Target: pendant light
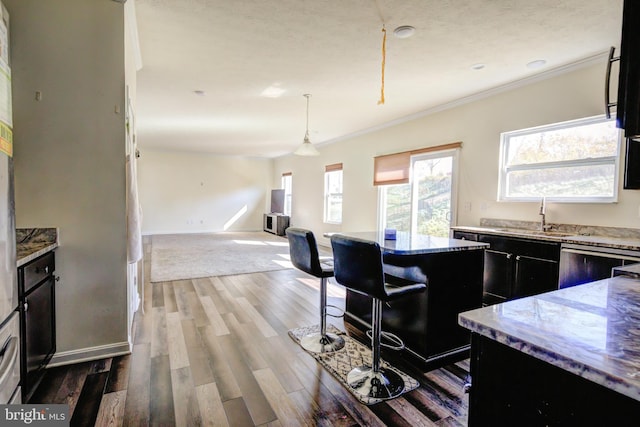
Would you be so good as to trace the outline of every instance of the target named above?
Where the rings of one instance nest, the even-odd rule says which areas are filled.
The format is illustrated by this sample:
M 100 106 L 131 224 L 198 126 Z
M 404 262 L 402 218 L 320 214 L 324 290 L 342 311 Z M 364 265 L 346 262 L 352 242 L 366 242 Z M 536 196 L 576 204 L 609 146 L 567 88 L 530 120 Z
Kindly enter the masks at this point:
M 306 131 L 302 145 L 294 152 L 295 155 L 304 156 L 318 156 L 319 154 L 318 150 L 313 146 L 309 138 L 309 98 L 312 96 L 309 94 L 302 95 L 307 98 L 306 121 Z

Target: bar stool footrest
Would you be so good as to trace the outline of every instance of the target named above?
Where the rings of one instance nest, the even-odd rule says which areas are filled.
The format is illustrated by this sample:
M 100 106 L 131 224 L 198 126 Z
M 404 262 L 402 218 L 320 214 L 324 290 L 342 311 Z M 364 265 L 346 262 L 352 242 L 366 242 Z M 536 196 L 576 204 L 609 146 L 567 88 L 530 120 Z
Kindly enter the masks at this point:
M 405 349 L 405 345 L 402 339 L 393 333 L 382 331 L 381 334 L 381 338 L 386 340 L 391 341 L 392 345 L 381 341 L 380 345 L 383 347 L 388 348 L 395 351 L 399 351 Z M 366 331 L 367 337 L 371 339 L 373 333 L 371 329 Z
M 326 310 L 325 311 L 326 316 L 329 316 L 335 318 L 344 318 L 345 314 L 345 310 L 337 306 L 333 305 L 327 304 L 325 309 L 330 309 L 329 308 L 337 310 L 341 314 L 336 314 L 330 313 Z

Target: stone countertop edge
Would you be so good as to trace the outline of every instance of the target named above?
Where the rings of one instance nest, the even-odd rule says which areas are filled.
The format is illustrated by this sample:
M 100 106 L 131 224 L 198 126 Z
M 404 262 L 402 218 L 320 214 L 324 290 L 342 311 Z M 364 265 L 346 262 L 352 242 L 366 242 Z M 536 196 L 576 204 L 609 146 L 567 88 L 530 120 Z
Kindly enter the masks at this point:
M 570 243 L 590 246 L 612 248 L 626 250 L 640 250 L 640 236 L 632 235 L 628 237 L 620 236 L 596 235 L 582 235 L 577 233 L 572 235 L 556 235 L 553 230 L 548 234 L 544 234 L 536 230 L 512 228 L 497 228 L 489 226 L 452 226 L 451 230 L 495 235 L 509 237 L 517 237 L 544 241 L 548 241 L 562 243 Z M 560 231 L 564 234 L 569 234 L 569 231 Z
M 16 228 L 16 260 L 17 268 L 55 249 L 60 246 L 59 237 L 59 232 L 58 228 L 46 227 L 38 228 Z
M 640 316 L 631 313 L 640 313 L 640 280 L 626 277 L 616 277 L 573 287 L 460 313 L 458 317 L 459 324 L 471 331 L 634 399 L 640 402 L 640 345 L 631 331 L 640 329 Z M 602 297 L 607 302 L 602 307 Z
M 324 237 L 331 237 L 331 235 L 338 234 L 354 238 L 377 242 L 385 254 L 392 255 L 419 255 L 450 252 L 456 252 L 472 250 L 482 250 L 489 246 L 487 243 L 461 240 L 435 236 L 415 234 L 403 232 L 398 232 L 396 239 L 385 239 L 381 232 L 360 232 L 324 233 Z
M 18 268 L 37 258 L 45 254 L 58 248 L 59 244 L 56 242 L 47 245 L 30 248 L 29 252 L 23 255 L 19 256 L 16 263 Z

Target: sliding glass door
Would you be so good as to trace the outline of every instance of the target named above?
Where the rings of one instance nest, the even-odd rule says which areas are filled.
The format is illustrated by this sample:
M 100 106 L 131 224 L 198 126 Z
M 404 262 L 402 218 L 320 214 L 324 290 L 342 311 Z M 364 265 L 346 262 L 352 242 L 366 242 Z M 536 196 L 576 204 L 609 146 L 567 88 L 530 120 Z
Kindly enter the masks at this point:
M 397 185 L 381 186 L 379 199 L 381 228 L 393 228 L 399 231 L 403 231 L 445 237 L 449 236 L 449 229 L 455 216 L 455 174 L 457 166 L 457 149 L 416 155 L 411 157 L 410 183 Z

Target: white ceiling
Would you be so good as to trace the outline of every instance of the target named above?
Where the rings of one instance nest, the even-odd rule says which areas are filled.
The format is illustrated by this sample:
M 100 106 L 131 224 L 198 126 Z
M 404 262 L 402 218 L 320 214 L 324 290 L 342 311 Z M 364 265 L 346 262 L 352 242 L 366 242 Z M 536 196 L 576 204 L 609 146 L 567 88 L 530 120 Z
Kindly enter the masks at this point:
M 311 93 L 309 119 L 311 141 L 318 145 L 371 129 L 480 92 L 603 53 L 612 45 L 619 46 L 623 0 L 194 0 L 134 0 L 143 67 L 138 73 L 136 116 L 139 146 L 209 152 L 225 155 L 273 157 L 291 152 L 304 140 L 307 100 L 301 95 Z M 378 105 L 381 90 L 382 22 L 387 29 L 384 105 Z M 412 38 L 400 39 L 393 36 L 393 29 L 403 24 L 417 28 Z M 275 99 L 261 95 L 269 86 L 283 89 L 283 94 Z M 525 64 L 540 59 L 548 61 L 543 68 L 531 70 Z M 487 66 L 476 72 L 470 66 L 481 62 Z M 204 97 L 193 92 L 204 91 Z

